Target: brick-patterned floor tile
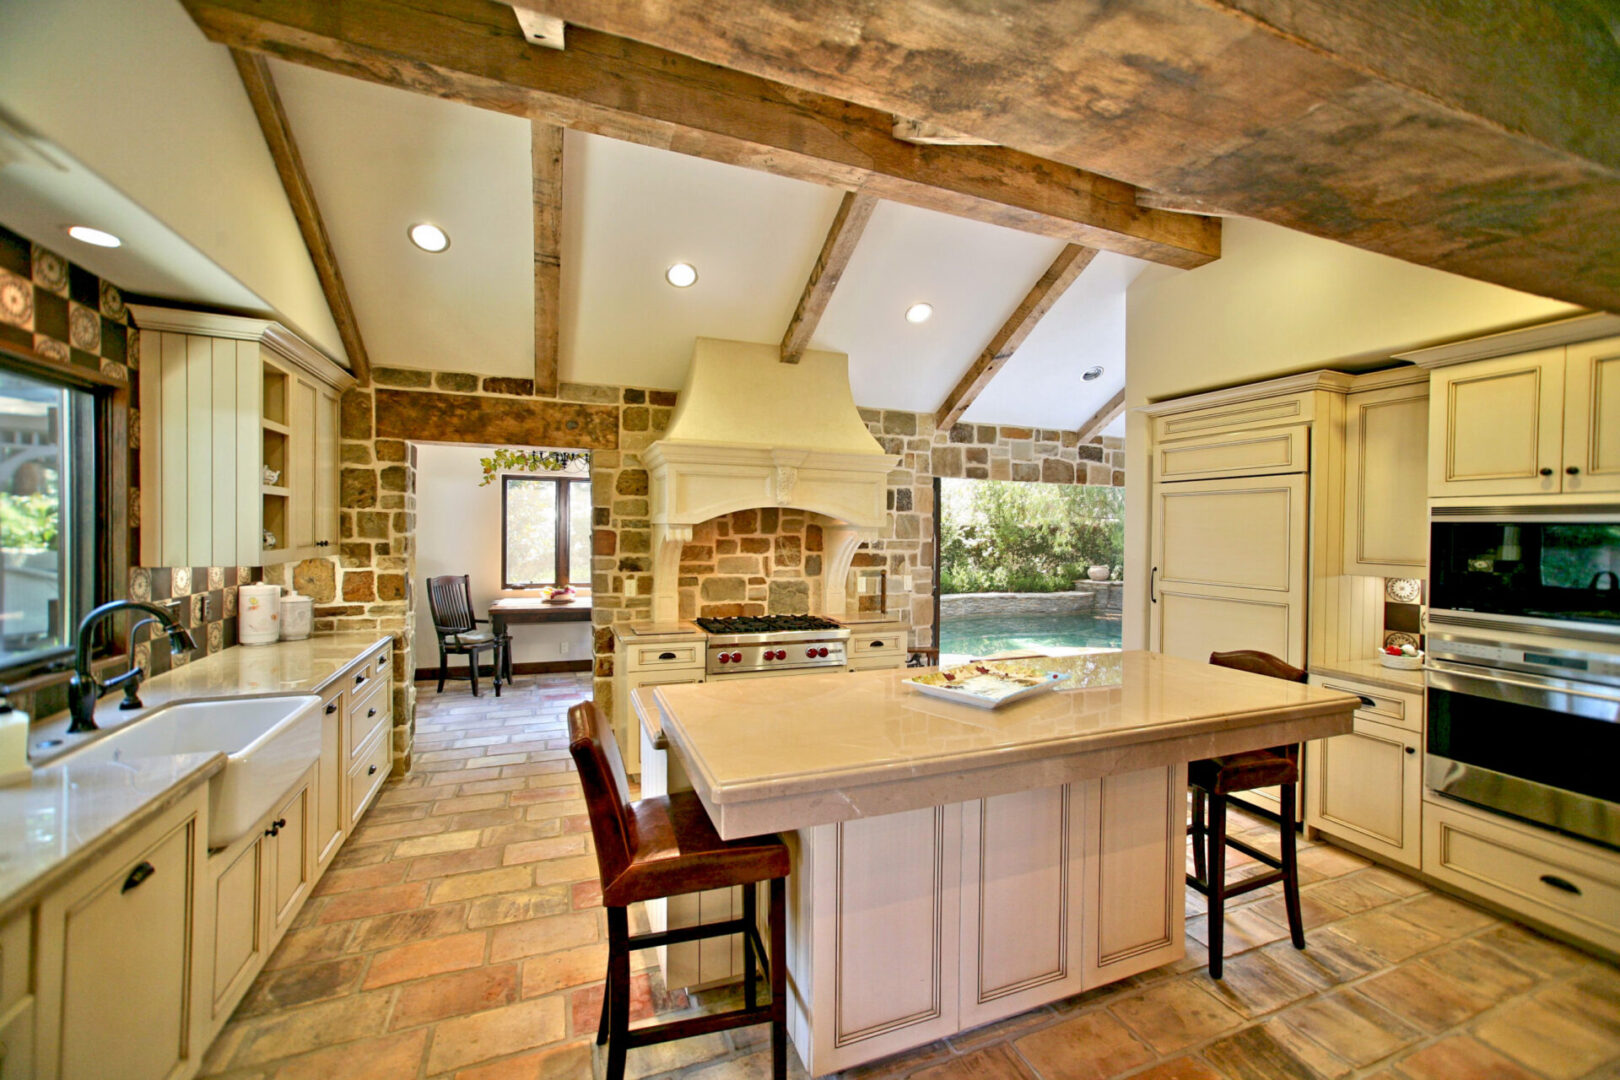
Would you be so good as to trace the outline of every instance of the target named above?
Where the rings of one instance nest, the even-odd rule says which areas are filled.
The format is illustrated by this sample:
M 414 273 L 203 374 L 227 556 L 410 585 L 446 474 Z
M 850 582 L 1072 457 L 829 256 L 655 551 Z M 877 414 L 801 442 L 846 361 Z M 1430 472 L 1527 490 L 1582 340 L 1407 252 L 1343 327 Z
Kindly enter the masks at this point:
M 370 989 L 433 975 L 480 966 L 484 960 L 487 944 L 487 932 L 473 931 L 402 945 L 373 955 L 363 986 Z
M 399 988 L 389 1026 L 396 1029 L 430 1023 L 450 1017 L 470 1014 L 514 1003 L 518 1000 L 520 971 L 516 963 L 505 965 L 487 965 L 413 982 Z

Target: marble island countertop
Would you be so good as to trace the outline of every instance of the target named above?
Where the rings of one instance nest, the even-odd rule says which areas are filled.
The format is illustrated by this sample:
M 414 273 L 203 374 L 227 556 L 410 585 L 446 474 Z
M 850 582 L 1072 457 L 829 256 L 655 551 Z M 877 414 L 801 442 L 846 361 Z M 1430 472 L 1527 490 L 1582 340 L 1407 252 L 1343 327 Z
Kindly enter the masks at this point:
M 1311 667 L 1311 675 L 1336 676 L 1400 691 L 1422 693 L 1425 686 L 1423 669 L 1407 670 L 1387 668 L 1376 658 L 1370 659 L 1332 661 Z
M 190 753 L 110 763 L 51 763 L 50 757 L 78 748 L 101 734 L 68 735 L 66 713 L 34 723 L 29 746 L 59 742 L 34 755 L 35 766 L 30 781 L 0 788 L 0 918 L 31 903 L 225 768 L 225 753 Z M 162 706 L 191 701 L 308 693 L 326 684 L 392 636 L 374 632 L 352 632 L 264 646 L 236 646 L 151 678 L 139 687 L 144 709 L 120 712 L 121 693 L 109 694 L 100 701 L 94 717 L 105 733 L 138 721 Z
M 1348 732 L 1356 697 L 1144 651 L 1054 659 L 1072 673 L 1067 688 L 988 710 L 922 695 L 903 684 L 914 672 L 890 670 L 663 686 L 635 691 L 634 704 L 650 728 L 661 728 L 724 838 L 797 828 L 1023 790 Z

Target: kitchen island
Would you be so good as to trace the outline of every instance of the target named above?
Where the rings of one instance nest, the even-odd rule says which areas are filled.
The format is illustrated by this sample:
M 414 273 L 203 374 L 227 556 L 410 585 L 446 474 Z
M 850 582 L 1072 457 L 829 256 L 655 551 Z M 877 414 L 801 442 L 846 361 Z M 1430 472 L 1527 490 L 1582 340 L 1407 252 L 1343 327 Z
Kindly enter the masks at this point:
M 1187 761 L 1349 732 L 1356 697 L 1151 653 L 1128 652 L 1051 660 L 1069 687 L 990 711 L 921 695 L 905 685 L 907 671 L 874 671 L 648 688 L 633 695 L 645 731 L 643 754 L 668 746 L 667 774 L 644 759 L 643 795 L 690 783 L 724 838 L 783 831 L 793 853 L 788 944 L 789 1026 L 796 1048 L 812 1076 L 842 1070 L 1182 958 Z M 670 903 L 669 922 L 728 917 L 734 900 L 706 893 L 698 905 Z M 725 956 L 705 966 L 700 982 L 711 982 L 725 970 Z

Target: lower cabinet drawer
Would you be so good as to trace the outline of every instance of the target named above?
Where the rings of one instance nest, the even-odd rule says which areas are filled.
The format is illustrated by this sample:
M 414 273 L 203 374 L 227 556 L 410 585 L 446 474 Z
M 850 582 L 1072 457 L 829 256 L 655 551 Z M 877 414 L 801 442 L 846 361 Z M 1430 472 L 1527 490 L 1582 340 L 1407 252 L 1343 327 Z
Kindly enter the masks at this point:
M 705 647 L 702 642 L 688 642 L 633 646 L 628 651 L 632 670 L 667 668 L 697 665 L 703 665 Z
M 392 699 L 388 682 L 378 681 L 354 703 L 349 716 L 349 742 L 351 763 L 359 757 L 368 742 L 379 729 L 390 727 Z
M 34 1080 L 34 1034 L 35 1012 L 34 1000 L 30 997 L 17 1003 L 10 1011 L 0 1015 L 0 1080 Z
M 1527 916 L 1610 949 L 1620 951 L 1620 858 L 1565 838 L 1527 831 L 1534 827 L 1500 821 L 1483 813 L 1426 801 L 1423 808 L 1425 827 L 1423 868 L 1426 873 Z
M 362 746 L 356 757 L 356 761 L 349 774 L 349 823 L 351 828 L 363 814 L 373 796 L 389 776 L 391 763 L 391 733 L 387 728 L 374 732 L 370 742 Z
M 9 918 L 0 928 L 0 1016 L 32 993 L 32 978 L 33 919 L 31 912 L 25 910 Z

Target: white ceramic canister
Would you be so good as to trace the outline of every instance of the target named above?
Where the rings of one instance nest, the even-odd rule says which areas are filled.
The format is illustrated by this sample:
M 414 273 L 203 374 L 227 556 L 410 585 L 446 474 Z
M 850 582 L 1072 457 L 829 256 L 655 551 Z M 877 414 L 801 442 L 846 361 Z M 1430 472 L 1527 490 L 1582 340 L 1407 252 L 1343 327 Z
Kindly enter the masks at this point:
M 261 584 L 238 586 L 238 643 L 244 645 L 270 644 L 280 640 L 279 606 L 280 586 Z
M 279 598 L 280 632 L 280 639 L 286 641 L 302 640 L 309 637 L 312 629 L 313 607 L 313 598 L 290 592 Z

